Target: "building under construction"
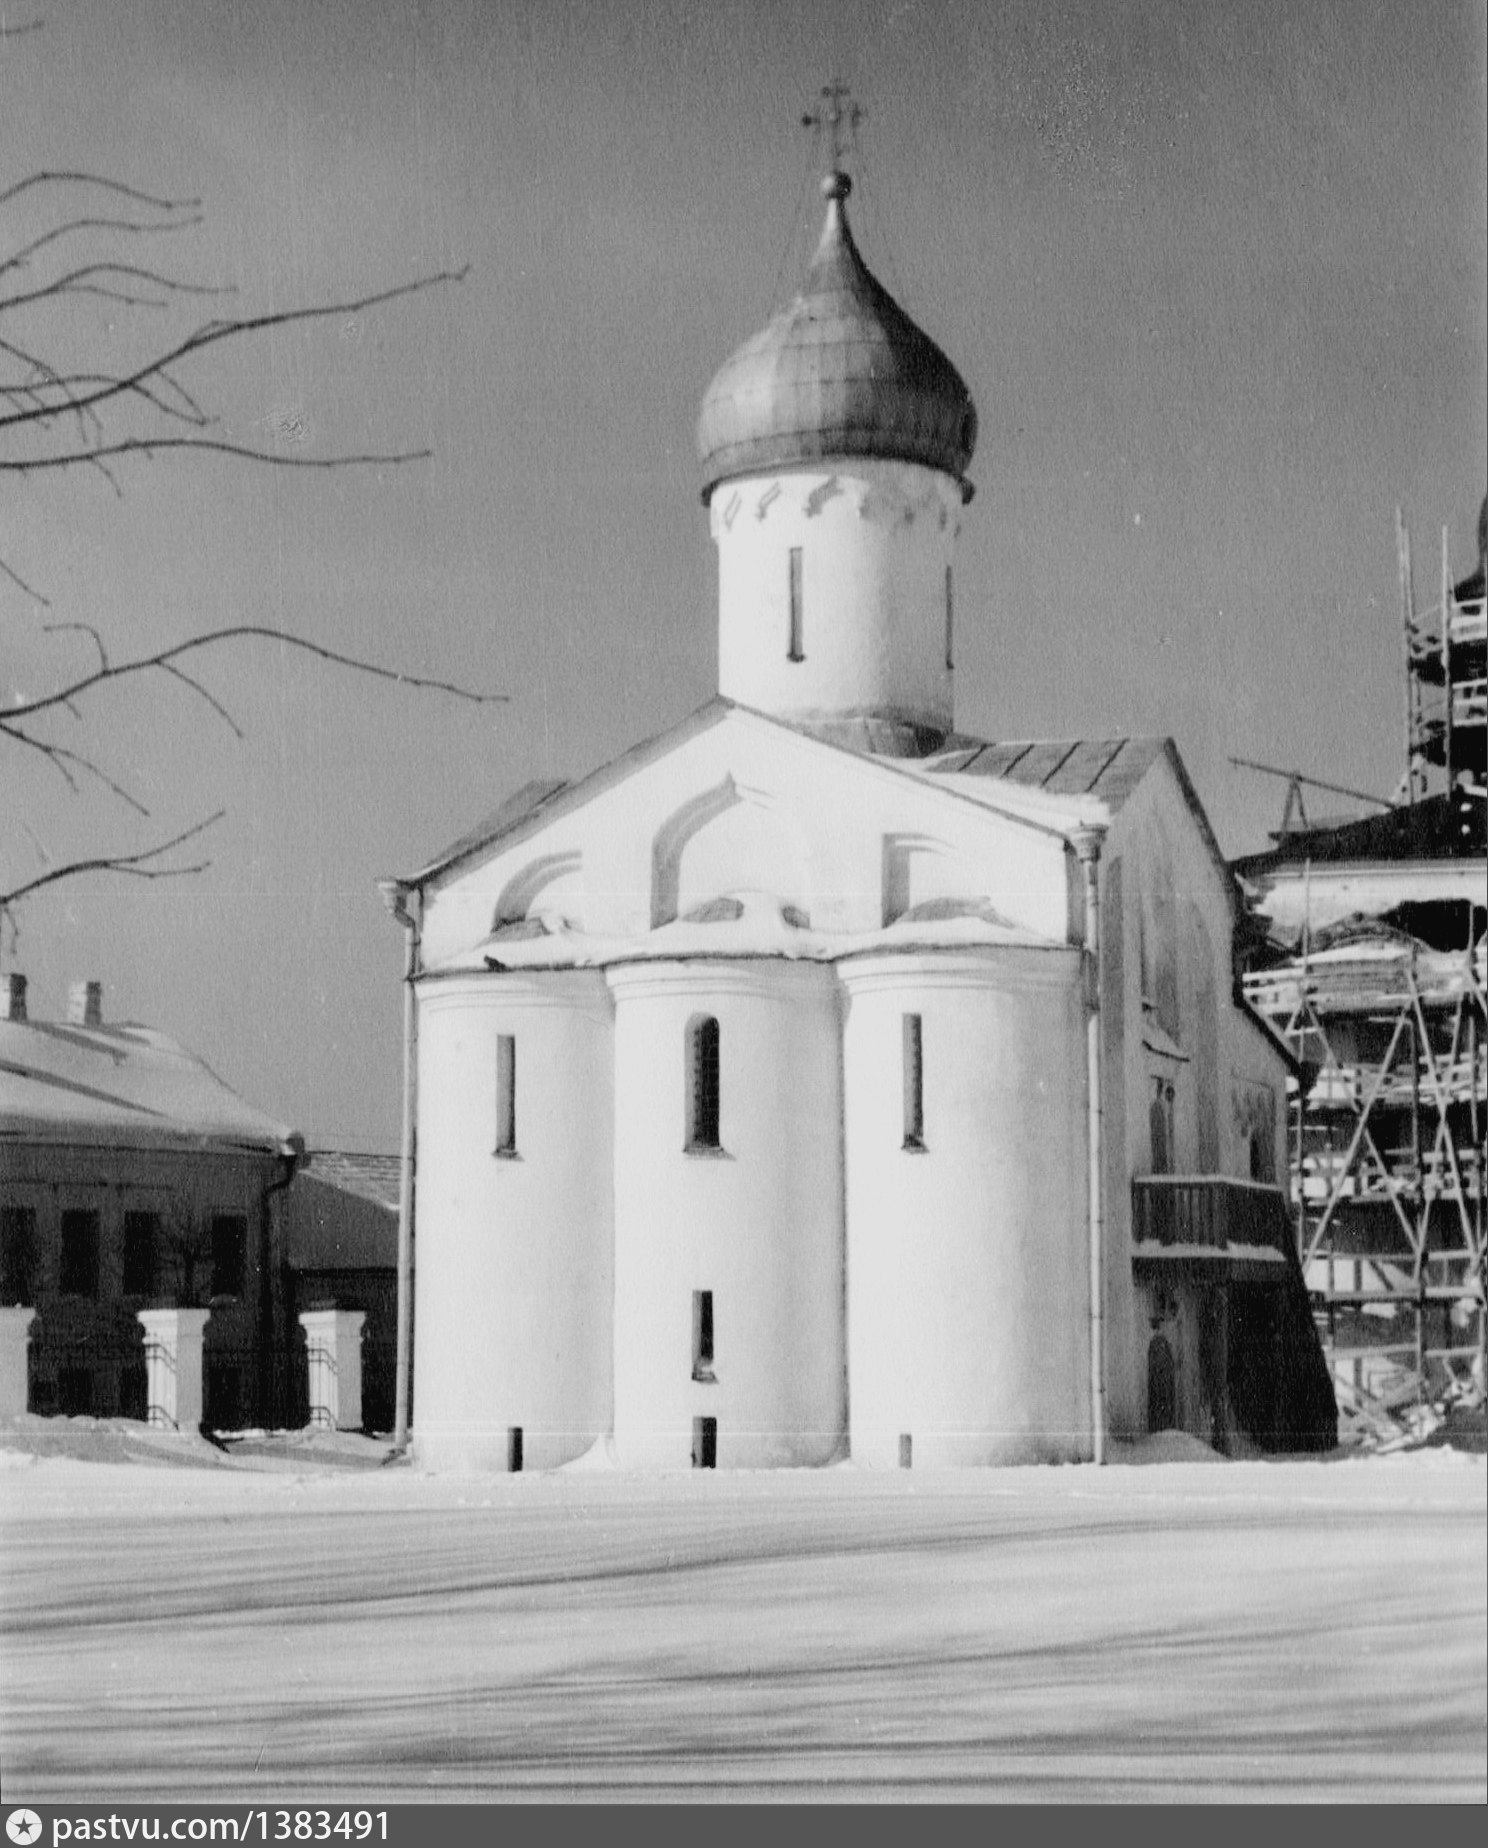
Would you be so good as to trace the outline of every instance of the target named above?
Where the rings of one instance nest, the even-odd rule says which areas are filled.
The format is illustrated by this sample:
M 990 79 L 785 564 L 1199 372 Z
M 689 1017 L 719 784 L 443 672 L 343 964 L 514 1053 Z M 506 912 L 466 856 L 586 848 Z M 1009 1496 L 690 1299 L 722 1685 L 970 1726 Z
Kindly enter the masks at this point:
M 1397 800 L 1376 815 L 1339 825 L 1308 826 L 1296 777 L 1273 849 L 1234 863 L 1263 931 L 1243 980 L 1247 998 L 1282 1032 L 1301 1064 L 1291 1099 L 1292 1180 L 1301 1258 L 1344 1418 L 1374 1423 L 1423 1400 L 1483 1395 L 1485 1371 L 1484 1135 L 1488 1125 L 1488 1020 L 1485 1016 L 1485 609 L 1484 592 L 1485 502 L 1476 572 L 1453 584 L 1443 533 L 1439 597 L 1418 612 L 1407 533 L 1398 527 L 1406 691 L 1404 775 Z

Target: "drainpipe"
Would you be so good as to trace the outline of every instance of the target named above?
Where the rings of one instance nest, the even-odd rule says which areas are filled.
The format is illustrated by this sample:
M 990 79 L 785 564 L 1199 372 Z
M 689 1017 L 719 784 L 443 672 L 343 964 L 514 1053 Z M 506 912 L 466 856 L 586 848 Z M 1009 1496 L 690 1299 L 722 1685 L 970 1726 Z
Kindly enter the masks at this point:
M 1084 996 L 1086 1015 L 1087 1083 L 1088 1106 L 1089 1274 L 1090 1316 L 1089 1349 L 1092 1441 L 1092 1461 L 1099 1466 L 1106 1461 L 1106 1402 L 1104 1300 L 1103 1099 L 1100 964 L 1099 861 L 1105 829 L 1095 826 L 1073 830 L 1070 838 L 1084 872 Z
M 394 1449 L 405 1451 L 409 1440 L 413 1228 L 416 1101 L 416 1040 L 417 1028 L 415 982 L 419 968 L 420 930 L 420 893 L 395 881 L 383 881 L 378 888 L 393 918 L 404 927 L 405 941 L 403 1032 L 404 1057 L 397 1268 L 397 1293 Z

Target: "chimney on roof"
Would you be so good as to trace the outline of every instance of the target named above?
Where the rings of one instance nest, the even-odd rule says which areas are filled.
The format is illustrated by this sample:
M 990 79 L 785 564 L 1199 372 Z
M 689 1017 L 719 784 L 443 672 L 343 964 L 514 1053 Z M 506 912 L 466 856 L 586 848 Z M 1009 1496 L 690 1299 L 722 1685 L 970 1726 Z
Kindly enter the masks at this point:
M 92 1027 L 102 1026 L 102 1000 L 103 986 L 101 981 L 89 981 L 74 982 L 69 989 L 68 1012 L 68 1024 Z
M 27 977 L 23 974 L 14 971 L 7 978 L 4 1019 L 14 1022 L 25 1022 L 27 1018 Z

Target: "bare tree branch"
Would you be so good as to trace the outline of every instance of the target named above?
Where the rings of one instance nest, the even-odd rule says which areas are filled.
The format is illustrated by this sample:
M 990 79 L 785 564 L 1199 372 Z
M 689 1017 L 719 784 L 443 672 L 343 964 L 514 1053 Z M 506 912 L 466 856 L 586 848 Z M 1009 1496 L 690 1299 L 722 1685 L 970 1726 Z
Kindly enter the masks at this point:
M 325 320 L 344 321 L 464 279 L 468 270 L 442 270 L 352 298 L 202 322 L 193 329 L 181 319 L 112 365 L 104 336 L 146 326 L 132 316 L 183 310 L 192 298 L 234 293 L 184 277 L 134 254 L 146 240 L 201 225 L 201 201 L 156 195 L 83 169 L 42 169 L 0 189 L 0 210 L 14 234 L 0 238 L 0 366 L 0 475 L 26 477 L 81 467 L 96 470 L 119 496 L 125 465 L 187 450 L 282 468 L 313 469 L 400 465 L 428 458 L 427 448 L 318 456 L 287 453 L 262 442 L 236 440 L 211 412 L 210 397 L 187 383 L 186 364 L 232 341 Z M 507 697 L 380 665 L 272 625 L 242 624 L 204 631 L 147 655 L 114 661 L 100 629 L 88 621 L 43 624 L 44 634 L 76 631 L 90 639 L 96 658 L 91 668 L 52 691 L 0 710 L 0 740 L 42 757 L 76 794 L 87 778 L 144 816 L 149 809 L 124 783 L 83 750 L 33 730 L 29 722 L 66 713 L 82 724 L 79 699 L 96 687 L 153 673 L 175 681 L 203 702 L 240 739 L 244 733 L 226 703 L 183 663 L 196 654 L 237 640 L 267 641 L 397 686 L 436 692 L 477 705 L 503 703 Z M 15 906 L 33 894 L 88 872 L 104 872 L 148 880 L 182 877 L 205 869 L 207 858 L 173 865 L 179 851 L 222 818 L 220 813 L 137 853 L 102 853 L 56 866 L 0 894 L 0 923 L 16 934 Z M 0 578 L 45 609 L 51 606 L 16 567 L 0 557 Z M 39 20 L 0 32 L 10 36 L 40 28 Z M 89 309 L 97 318 L 92 325 L 76 316 Z
M 149 236 L 170 234 L 195 227 L 204 222 L 199 214 L 186 218 L 165 220 L 155 223 L 133 220 L 80 217 L 50 228 L 0 261 L 0 275 L 26 267 L 33 256 L 64 238 L 88 232 L 104 232 L 132 236 L 136 235 Z
M 0 192 L 0 209 L 27 192 L 41 187 L 77 184 L 93 187 L 164 211 L 198 210 L 203 202 L 198 198 L 175 200 L 156 196 L 109 177 L 84 170 L 58 170 L 42 169 L 29 175 Z M 38 27 L 43 23 L 37 20 L 32 27 L 14 28 L 17 33 Z
M 171 437 L 127 437 L 95 447 L 17 459 L 0 458 L 0 472 L 27 475 L 136 455 L 147 457 L 173 450 L 196 449 L 284 468 L 322 470 L 366 466 L 398 466 L 431 458 L 430 449 L 392 452 L 345 453 L 324 457 L 304 457 L 206 437 L 175 436 Z
M 359 314 L 449 283 L 460 283 L 468 273 L 468 266 L 457 271 L 440 271 L 352 300 L 279 311 L 259 316 L 210 322 L 147 363 L 79 396 L 77 403 L 82 408 L 96 407 L 133 389 L 140 382 L 159 375 L 162 370 L 222 342 L 273 328 L 304 324 L 318 320 Z M 38 420 L 44 413 L 33 411 L 13 411 L 0 417 L 0 431 Z
M 220 811 L 163 842 L 133 855 L 102 855 L 65 863 L 0 895 L 0 915 L 5 914 L 22 898 L 59 881 L 97 871 L 150 880 L 181 877 L 205 870 L 212 863 L 208 859 L 188 866 L 161 868 L 148 864 L 198 836 L 224 818 L 225 811 Z
M 150 810 L 125 787 L 111 777 L 96 763 L 79 753 L 51 741 L 39 739 L 15 726 L 0 726 L 0 733 L 41 754 L 62 777 L 74 794 L 79 793 L 78 783 L 69 770 L 69 764 L 91 776 L 141 816 L 148 817 Z
M 133 306 L 165 307 L 170 296 L 218 296 L 235 293 L 231 287 L 187 282 L 145 265 L 98 261 L 81 265 L 27 291 L 0 296 L 0 315 L 48 300 L 70 295 L 89 294 Z M 130 295 L 118 288 L 100 284 L 99 278 L 110 277 L 162 290 L 163 298 Z
M 98 684 L 161 669 L 184 655 L 231 640 L 251 638 L 274 641 L 339 666 L 412 689 L 438 692 L 479 705 L 507 703 L 508 694 L 479 692 L 444 680 L 411 674 L 403 670 L 389 668 L 327 647 L 284 629 L 260 625 L 235 625 L 199 634 L 150 655 L 102 666 L 42 698 L 17 703 L 0 714 L 0 733 L 9 730 L 14 722 L 69 703 Z
M 9 579 L 24 594 L 43 608 L 51 608 L 49 600 L 32 586 L 12 567 L 4 559 L 0 557 L 0 573 Z

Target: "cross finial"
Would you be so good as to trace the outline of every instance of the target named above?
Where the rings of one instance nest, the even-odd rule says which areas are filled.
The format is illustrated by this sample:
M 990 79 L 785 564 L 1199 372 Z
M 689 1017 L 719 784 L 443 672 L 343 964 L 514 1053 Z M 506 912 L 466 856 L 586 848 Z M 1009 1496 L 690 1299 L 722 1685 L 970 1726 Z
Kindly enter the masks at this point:
M 813 128 L 827 137 L 827 149 L 830 159 L 829 172 L 838 173 L 858 125 L 865 117 L 865 111 L 851 96 L 848 86 L 838 79 L 820 90 L 817 107 L 802 116 L 802 126 Z

